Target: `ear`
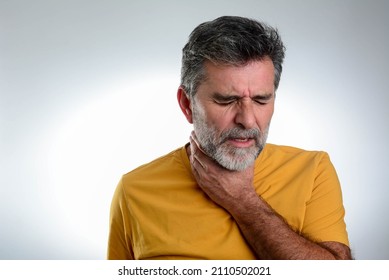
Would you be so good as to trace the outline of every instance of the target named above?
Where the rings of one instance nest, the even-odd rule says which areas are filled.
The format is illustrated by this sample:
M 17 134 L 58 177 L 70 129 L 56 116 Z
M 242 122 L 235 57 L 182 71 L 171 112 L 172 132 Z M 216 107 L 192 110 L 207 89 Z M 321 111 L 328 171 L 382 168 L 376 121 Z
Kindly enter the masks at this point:
M 177 99 L 180 107 L 182 111 L 189 123 L 193 124 L 192 112 L 191 107 L 191 102 L 187 94 L 184 89 L 180 86 L 178 89 L 177 94 Z

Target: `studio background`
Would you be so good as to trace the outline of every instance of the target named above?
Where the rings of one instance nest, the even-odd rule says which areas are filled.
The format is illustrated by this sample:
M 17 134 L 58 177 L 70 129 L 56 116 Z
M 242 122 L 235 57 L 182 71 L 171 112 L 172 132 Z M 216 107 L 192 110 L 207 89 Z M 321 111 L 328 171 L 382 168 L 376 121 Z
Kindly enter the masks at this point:
M 328 152 L 337 170 L 342 185 L 349 238 L 356 259 L 389 259 L 388 191 L 389 183 L 388 76 L 389 24 L 389 1 L 333 1 L 260 1 L 256 0 L 222 1 L 172 1 L 68 0 L 64 1 L 34 0 L 0 1 L 0 259 L 105 259 L 107 242 L 109 207 L 114 190 L 121 174 L 187 143 L 191 129 L 178 107 L 176 93 L 180 78 L 181 50 L 193 28 L 202 22 L 224 15 L 238 15 L 262 20 L 278 28 L 287 48 L 286 57 L 268 142 Z

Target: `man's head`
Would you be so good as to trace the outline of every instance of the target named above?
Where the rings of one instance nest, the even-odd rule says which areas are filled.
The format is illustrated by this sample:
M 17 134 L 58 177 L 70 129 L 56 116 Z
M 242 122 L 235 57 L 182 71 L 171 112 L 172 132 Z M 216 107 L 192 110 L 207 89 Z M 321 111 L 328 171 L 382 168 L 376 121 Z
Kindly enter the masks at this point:
M 211 21 L 202 23 L 193 30 L 186 45 L 183 47 L 181 77 L 181 85 L 189 96 L 194 96 L 200 83 L 206 78 L 204 63 L 210 61 L 218 65 L 242 66 L 251 61 L 260 60 L 268 56 L 272 61 L 275 71 L 275 76 L 274 83 L 277 90 L 281 75 L 285 49 L 277 30 L 263 23 L 246 18 L 230 16 L 224 16 Z
M 183 50 L 182 83 L 178 91 L 178 99 L 182 110 L 190 123 L 194 124 L 194 131 L 203 150 L 222 166 L 230 170 L 242 170 L 251 166 L 265 145 L 268 129 L 274 109 L 275 91 L 278 85 L 282 69 L 282 63 L 284 55 L 284 47 L 276 31 L 272 28 L 252 20 L 236 17 L 224 17 L 199 25 L 191 34 L 188 42 Z

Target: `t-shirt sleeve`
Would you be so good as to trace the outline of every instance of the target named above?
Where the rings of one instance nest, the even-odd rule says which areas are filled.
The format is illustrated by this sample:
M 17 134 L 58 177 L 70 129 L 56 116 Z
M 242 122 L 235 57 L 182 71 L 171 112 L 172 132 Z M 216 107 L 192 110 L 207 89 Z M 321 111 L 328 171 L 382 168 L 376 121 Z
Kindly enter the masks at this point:
M 324 153 L 318 164 L 313 186 L 312 194 L 306 205 L 306 212 L 303 225 L 302 232 L 304 234 L 318 242 L 329 241 L 334 241 L 342 243 L 349 246 L 349 244 L 345 221 L 344 222 L 345 210 L 343 204 L 341 189 L 339 180 L 334 167 L 329 158 L 328 154 Z
M 110 212 L 109 229 L 108 246 L 107 255 L 107 259 L 112 260 L 117 260 L 134 259 L 134 256 L 131 243 L 131 236 L 129 222 L 129 213 L 128 209 L 125 195 L 122 183 L 122 179 L 118 185 L 116 189 L 112 200 Z

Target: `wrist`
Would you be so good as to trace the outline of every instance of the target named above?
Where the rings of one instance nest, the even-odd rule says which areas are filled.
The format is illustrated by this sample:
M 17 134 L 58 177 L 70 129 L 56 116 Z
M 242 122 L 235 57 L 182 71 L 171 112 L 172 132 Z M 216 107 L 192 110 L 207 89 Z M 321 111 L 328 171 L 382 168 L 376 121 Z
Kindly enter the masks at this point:
M 256 194 L 253 188 L 251 188 L 249 192 L 247 188 L 238 193 L 240 194 L 240 195 L 234 199 L 230 206 L 231 206 L 230 209 L 226 209 L 237 219 L 243 219 L 246 217 L 250 216 L 254 213 L 258 213 L 258 209 L 262 208 L 261 207 L 261 203 L 264 203 L 260 197 Z

